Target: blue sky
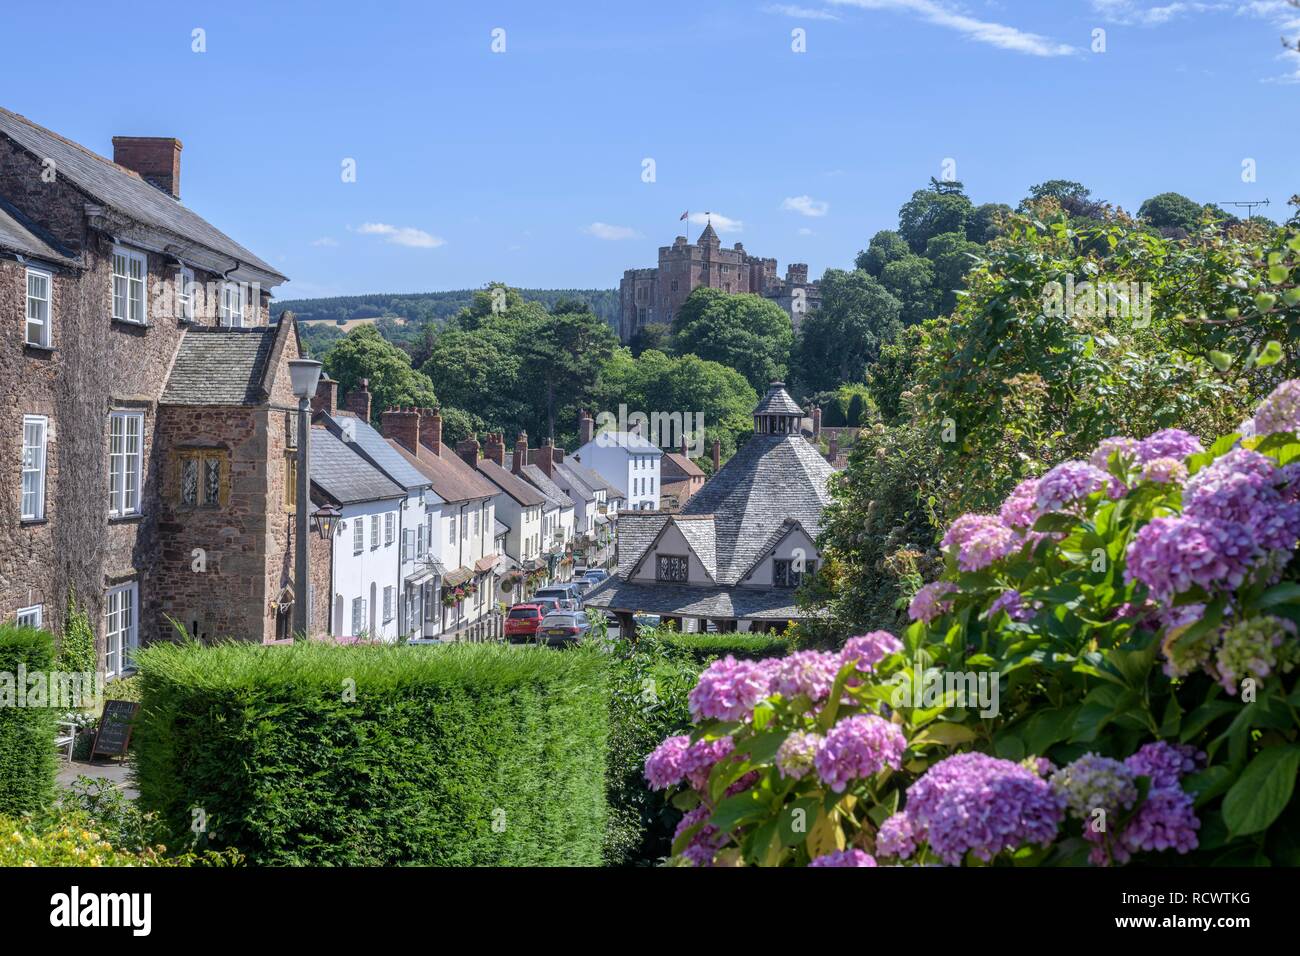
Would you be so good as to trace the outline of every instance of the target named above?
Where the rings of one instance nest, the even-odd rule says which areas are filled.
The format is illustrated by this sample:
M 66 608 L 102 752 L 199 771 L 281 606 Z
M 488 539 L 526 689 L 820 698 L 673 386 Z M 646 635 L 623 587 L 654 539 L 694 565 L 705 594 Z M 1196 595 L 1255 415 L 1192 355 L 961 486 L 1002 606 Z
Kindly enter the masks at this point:
M 177 4 L 140 0 L 129 5 L 86 3 L 61 15 L 56 29 L 40 5 L 17 5 L 6 12 L 6 34 L 24 39 L 0 57 L 0 103 L 106 155 L 113 134 L 176 135 L 184 142 L 182 181 L 185 202 L 292 277 L 276 294 L 285 297 L 466 288 L 497 280 L 528 287 L 614 287 L 625 268 L 654 265 L 657 249 L 681 231 L 680 213 L 712 210 L 751 253 L 810 263 L 812 273 L 847 264 L 875 231 L 895 225 L 898 207 L 950 158 L 973 200 L 1017 203 L 1029 185 L 1050 178 L 1076 179 L 1129 210 L 1157 191 L 1176 190 L 1203 202 L 1270 198 L 1275 219 L 1300 186 L 1295 157 L 1300 154 L 1300 58 L 1285 53 L 1279 37 L 1300 34 L 1300 12 L 1280 0 L 804 0 L 512 3 L 353 2 Z M 1257 182 L 1242 182 L 1244 159 L 1255 160 Z M 356 182 L 342 182 L 342 163 L 356 161 Z M 193 52 L 193 30 L 203 29 L 207 52 Z M 793 52 L 794 29 L 805 30 L 806 52 Z M 1105 30 L 1105 53 L 1091 51 L 1097 29 Z M 505 52 L 492 52 L 495 29 L 504 30 Z M 654 159 L 654 182 L 642 181 L 645 159 Z

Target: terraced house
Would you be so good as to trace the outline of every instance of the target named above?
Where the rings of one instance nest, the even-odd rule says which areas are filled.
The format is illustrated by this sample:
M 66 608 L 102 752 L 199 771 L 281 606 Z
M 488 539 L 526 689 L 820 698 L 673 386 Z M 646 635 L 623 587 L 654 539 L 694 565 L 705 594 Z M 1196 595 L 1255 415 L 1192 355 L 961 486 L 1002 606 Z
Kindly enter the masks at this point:
M 114 137 L 112 161 L 11 112 L 0 109 L 0 480 L 0 616 L 59 629 L 70 591 L 92 613 L 103 667 L 112 676 L 129 668 L 131 648 L 161 633 L 169 616 L 202 635 L 268 641 L 287 636 L 292 593 L 293 407 L 287 364 L 300 353 L 293 319 L 268 326 L 270 291 L 286 277 L 181 203 L 181 142 L 170 138 Z

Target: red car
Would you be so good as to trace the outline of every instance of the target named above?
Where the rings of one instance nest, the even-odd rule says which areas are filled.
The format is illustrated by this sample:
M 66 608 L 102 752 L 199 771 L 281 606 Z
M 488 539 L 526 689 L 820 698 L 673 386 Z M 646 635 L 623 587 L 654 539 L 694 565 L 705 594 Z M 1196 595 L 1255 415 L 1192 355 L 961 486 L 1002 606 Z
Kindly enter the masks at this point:
M 534 639 L 546 610 L 539 604 L 524 603 L 515 605 L 509 610 L 504 625 L 504 633 L 508 641 L 515 642 L 528 641 Z

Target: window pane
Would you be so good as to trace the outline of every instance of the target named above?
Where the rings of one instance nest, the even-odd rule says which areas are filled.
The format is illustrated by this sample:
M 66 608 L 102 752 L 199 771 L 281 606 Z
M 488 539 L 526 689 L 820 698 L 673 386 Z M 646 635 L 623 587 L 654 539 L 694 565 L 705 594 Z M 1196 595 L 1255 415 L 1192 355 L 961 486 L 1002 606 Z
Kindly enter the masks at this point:
M 187 458 L 182 461 L 181 468 L 181 500 L 184 505 L 197 505 L 198 483 L 198 461 L 193 458 Z
M 219 457 L 209 457 L 204 459 L 205 478 L 205 492 L 204 499 L 206 504 L 215 506 L 219 503 L 220 481 L 220 470 L 221 462 Z

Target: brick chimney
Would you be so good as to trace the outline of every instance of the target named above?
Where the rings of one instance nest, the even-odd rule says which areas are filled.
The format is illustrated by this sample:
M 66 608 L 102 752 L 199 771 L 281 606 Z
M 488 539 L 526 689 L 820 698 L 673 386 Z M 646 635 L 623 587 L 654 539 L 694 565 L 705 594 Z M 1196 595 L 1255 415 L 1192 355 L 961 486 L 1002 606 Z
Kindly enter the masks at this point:
M 420 440 L 420 410 L 415 408 L 386 409 L 382 414 L 381 431 L 385 437 L 395 440 L 409 452 L 418 455 Z
M 170 137 L 146 137 L 116 136 L 112 139 L 114 150 L 114 163 L 136 172 L 146 181 L 175 198 L 180 199 L 180 156 L 183 146 L 178 139 Z
M 563 463 L 566 456 L 566 452 L 565 448 L 555 447 L 552 450 L 552 459 L 554 463 Z
M 819 406 L 814 406 L 812 410 L 812 422 L 813 440 L 819 439 L 821 432 L 821 427 L 822 413 Z
M 832 436 L 829 440 L 829 447 L 827 457 L 828 462 L 834 464 L 838 457 L 839 453 L 839 445 L 837 437 Z
M 516 439 L 512 464 L 512 471 L 516 474 L 520 474 L 523 467 L 528 461 L 528 441 L 526 431 L 521 431 Z
M 592 441 L 594 434 L 594 422 L 590 414 L 587 410 L 583 409 L 579 413 L 578 424 L 579 442 L 580 446 Z
M 324 411 L 332 415 L 337 412 L 337 397 L 338 383 L 323 372 L 318 382 L 316 394 L 311 402 L 312 413 Z
M 553 476 L 554 458 L 554 449 L 551 438 L 545 438 L 540 449 L 535 450 L 533 454 L 533 461 L 548 478 Z
M 715 438 L 712 447 L 712 459 L 713 473 L 716 474 L 720 469 L 720 440 Z
M 484 458 L 492 461 L 504 469 L 505 463 L 505 448 L 503 434 L 498 432 L 486 433 L 482 450 Z
M 352 412 L 364 422 L 369 423 L 371 415 L 371 395 L 368 390 L 368 379 L 362 378 L 359 387 L 349 390 L 344 400 L 344 407 Z
M 469 438 L 463 440 L 457 443 L 456 447 L 456 451 L 463 461 L 477 471 L 480 446 L 475 435 L 471 434 Z
M 435 455 L 440 455 L 442 448 L 442 419 L 439 408 L 420 409 L 420 428 L 419 437 L 421 444 Z

